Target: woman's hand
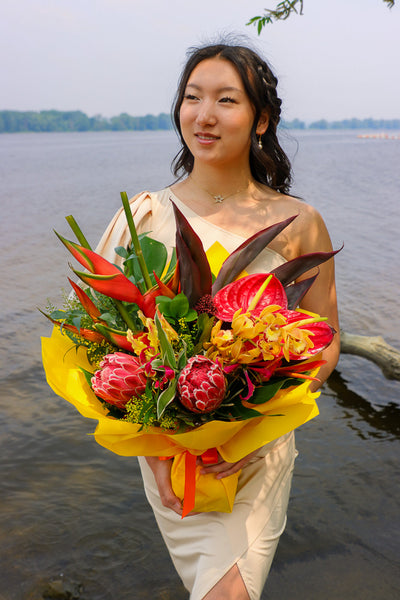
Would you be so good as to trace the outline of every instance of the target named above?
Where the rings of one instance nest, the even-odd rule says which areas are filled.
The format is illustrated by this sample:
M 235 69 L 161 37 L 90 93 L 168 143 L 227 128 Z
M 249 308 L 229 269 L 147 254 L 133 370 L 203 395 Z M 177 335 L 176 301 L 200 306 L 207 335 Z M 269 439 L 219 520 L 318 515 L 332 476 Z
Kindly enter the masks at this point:
M 182 505 L 180 500 L 173 492 L 171 481 L 171 471 L 173 459 L 161 460 L 157 457 L 146 457 L 146 460 L 153 473 L 158 489 L 162 504 L 167 508 L 169 508 L 181 516 L 182 514 Z
M 259 449 L 257 449 L 246 456 L 239 461 L 231 463 L 224 461 L 220 454 L 218 453 L 219 458 L 218 463 L 211 465 L 204 466 L 201 460 L 201 457 L 199 457 L 199 464 L 203 465 L 201 470 L 201 474 L 216 473 L 216 479 L 221 479 L 229 476 L 237 472 L 243 468 L 259 451 Z

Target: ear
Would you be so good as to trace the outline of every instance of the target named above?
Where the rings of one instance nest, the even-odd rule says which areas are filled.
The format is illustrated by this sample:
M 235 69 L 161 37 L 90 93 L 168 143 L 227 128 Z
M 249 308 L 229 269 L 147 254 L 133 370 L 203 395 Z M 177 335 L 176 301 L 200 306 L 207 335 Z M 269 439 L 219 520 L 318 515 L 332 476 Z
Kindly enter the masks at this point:
M 258 121 L 256 130 L 256 134 L 258 135 L 262 135 L 267 131 L 269 123 L 269 115 L 267 111 L 264 111 L 261 115 Z

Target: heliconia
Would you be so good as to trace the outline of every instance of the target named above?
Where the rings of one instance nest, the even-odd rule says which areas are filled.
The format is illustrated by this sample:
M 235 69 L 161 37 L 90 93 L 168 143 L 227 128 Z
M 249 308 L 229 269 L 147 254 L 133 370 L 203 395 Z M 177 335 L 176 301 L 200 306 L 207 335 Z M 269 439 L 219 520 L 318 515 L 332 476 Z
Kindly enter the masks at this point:
M 93 251 L 68 240 L 56 232 L 56 234 L 62 242 L 80 264 L 90 271 L 90 273 L 81 272 L 73 269 L 74 273 L 85 283 L 97 291 L 114 299 L 137 304 L 141 309 L 143 304 L 143 296 L 139 290 L 120 270 L 120 269 Z
M 95 322 L 99 320 L 100 315 L 100 311 L 85 291 L 72 280 L 69 277 L 68 280 L 77 296 L 81 304 L 87 313 Z

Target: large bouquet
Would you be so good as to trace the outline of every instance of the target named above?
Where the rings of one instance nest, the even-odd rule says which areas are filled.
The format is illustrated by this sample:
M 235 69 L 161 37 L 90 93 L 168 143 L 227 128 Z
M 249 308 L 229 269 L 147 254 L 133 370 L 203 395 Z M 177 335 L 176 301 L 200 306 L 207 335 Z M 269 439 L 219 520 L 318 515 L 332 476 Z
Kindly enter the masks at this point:
M 67 218 L 78 239 L 79 245 L 56 234 L 86 271 L 73 270 L 84 284 L 83 288 L 70 280 L 74 293 L 69 295 L 62 310 L 51 307 L 45 314 L 56 326 L 51 337 L 42 340 L 44 366 L 49 385 L 61 396 L 74 404 L 83 415 L 98 420 L 95 436 L 98 443 L 119 454 L 175 457 L 172 473 L 173 490 L 183 501 L 183 512 L 232 509 L 238 475 L 219 480 L 212 475 L 200 475 L 195 461 L 201 454 L 204 462 L 217 461 L 217 450 L 226 461 L 236 461 L 262 445 L 292 430 L 317 414 L 315 395 L 308 388 L 322 362 L 317 355 L 331 342 L 334 332 L 323 317 L 296 308 L 316 277 L 293 283 L 301 274 L 331 257 L 335 253 L 315 253 L 301 256 L 280 266 L 271 273 L 245 274 L 246 267 L 272 239 L 293 221 L 293 217 L 261 231 L 247 240 L 230 255 L 216 242 L 206 254 L 198 236 L 175 205 L 176 247 L 170 258 L 164 245 L 145 234 L 137 236 L 127 196 L 123 192 L 122 199 L 132 239 L 130 247 L 114 249 L 123 260 L 123 270 L 92 251 L 73 217 Z

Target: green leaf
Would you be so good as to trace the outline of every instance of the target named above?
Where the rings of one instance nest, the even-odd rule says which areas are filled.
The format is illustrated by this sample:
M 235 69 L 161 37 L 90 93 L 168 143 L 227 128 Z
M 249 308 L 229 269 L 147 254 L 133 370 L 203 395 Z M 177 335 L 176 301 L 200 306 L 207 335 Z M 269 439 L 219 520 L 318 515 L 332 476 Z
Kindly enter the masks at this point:
M 115 325 L 115 315 L 112 314 L 108 312 L 104 313 L 102 313 L 99 318 L 103 321 L 104 321 L 109 325 Z
M 182 293 L 181 293 L 172 298 L 164 296 L 159 296 L 156 298 L 156 302 L 160 311 L 165 317 L 169 317 L 176 320 L 183 318 L 187 321 L 191 321 L 197 319 L 197 311 L 189 308 L 189 303 L 187 297 Z
M 262 416 L 264 415 L 255 409 L 250 408 L 246 407 L 241 404 L 237 404 L 229 408 L 228 414 L 236 419 L 241 420 L 245 420 Z M 221 411 L 221 415 L 228 416 L 225 412 L 223 414 Z
M 72 319 L 72 323 L 78 330 L 79 331 L 81 327 L 81 316 L 76 316 Z
M 261 386 L 256 388 L 252 396 L 247 400 L 251 404 L 262 404 L 268 401 L 274 397 L 276 393 L 280 390 L 287 380 L 286 378 L 276 381 L 267 383 Z
M 164 364 L 176 370 L 177 368 L 176 360 L 174 352 L 172 346 L 169 341 L 167 336 L 163 329 L 157 313 L 155 315 L 155 322 L 157 329 L 158 336 L 160 344 L 163 363 Z
M 81 371 L 84 375 L 87 382 L 90 387 L 92 386 L 91 381 L 92 376 L 93 378 L 93 373 L 90 372 L 81 367 L 80 369 Z
M 171 298 L 164 296 L 159 296 L 157 297 L 156 298 L 156 303 L 160 312 L 165 316 L 167 317 L 171 317 L 172 316 L 170 308 L 170 304 L 172 300 Z
M 182 339 L 181 342 L 183 346 L 183 347 L 177 358 L 177 366 L 179 371 L 180 371 L 186 366 L 187 362 L 187 345 L 184 339 Z
M 116 254 L 124 258 L 126 258 L 130 255 L 129 254 L 126 248 L 122 246 L 119 246 L 114 249 L 114 250 Z
M 198 315 L 197 311 L 194 309 L 189 309 L 189 310 L 184 316 L 184 320 L 188 322 L 190 322 L 196 320 Z
M 203 313 L 198 316 L 197 322 L 198 326 L 199 336 L 198 341 L 193 350 L 192 355 L 200 353 L 203 348 L 203 343 L 209 340 L 212 328 L 214 324 L 215 318 L 209 316 L 205 313 Z
M 53 319 L 56 320 L 63 320 L 67 319 L 69 315 L 69 310 L 68 312 L 61 310 L 54 310 L 56 311 L 52 311 L 49 316 Z
M 167 259 L 167 250 L 164 244 L 145 235 L 140 241 L 140 244 L 142 252 L 142 256 L 149 272 L 151 275 L 155 271 L 156 275 L 160 278 L 164 271 Z M 128 270 L 130 275 L 134 277 L 135 281 L 140 281 L 142 278 L 142 271 L 138 257 L 135 252 L 136 251 L 132 248 L 124 263 L 124 267 Z M 155 282 L 150 274 L 153 283 Z
M 175 396 L 176 388 L 177 384 L 177 380 L 175 377 L 171 382 L 169 386 L 162 392 L 158 398 L 157 403 L 157 417 L 159 420 L 162 416 L 167 406 L 174 400 Z
M 189 309 L 189 303 L 187 298 L 184 294 L 180 293 L 174 297 L 171 301 L 170 308 L 172 314 L 170 315 L 178 319 L 184 316 L 188 313 Z

